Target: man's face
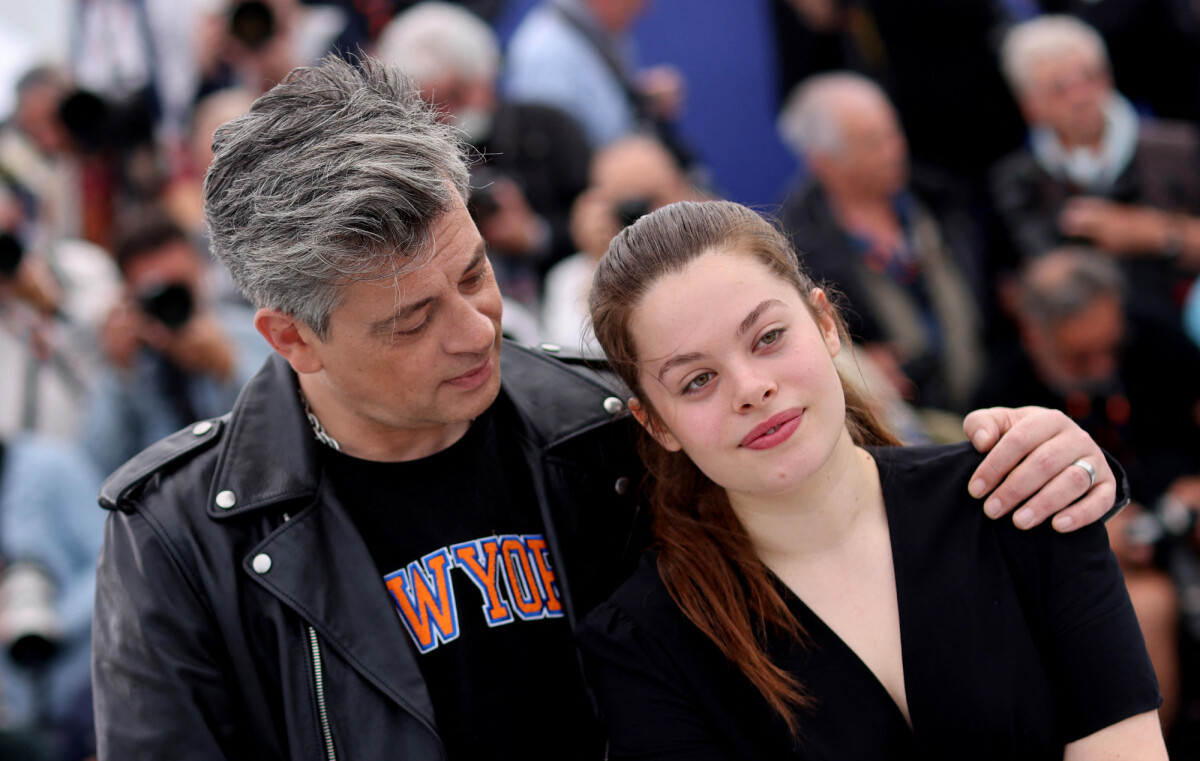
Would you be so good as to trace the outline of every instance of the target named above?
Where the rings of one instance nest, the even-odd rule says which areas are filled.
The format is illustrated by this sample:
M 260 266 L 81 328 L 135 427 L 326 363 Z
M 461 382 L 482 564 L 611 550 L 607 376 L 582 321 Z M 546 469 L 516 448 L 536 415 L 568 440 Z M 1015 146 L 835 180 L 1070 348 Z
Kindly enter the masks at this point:
M 411 459 L 433 453 L 454 442 L 497 397 L 500 381 L 501 297 L 480 236 L 461 200 L 434 224 L 430 259 L 421 267 L 401 276 L 349 284 L 344 303 L 332 312 L 329 332 L 325 341 L 306 333 L 321 369 L 301 376 L 302 386 L 323 425 L 352 453 L 374 459 Z
M 614 33 L 621 33 L 627 31 L 634 23 L 645 9 L 648 0 L 589 0 L 590 6 L 594 15 L 607 30 Z
M 889 198 L 902 190 L 908 182 L 908 160 L 907 143 L 895 112 L 890 104 L 876 95 L 863 93 L 847 93 L 837 109 L 842 130 L 843 148 L 841 153 L 826 159 L 847 188 L 864 197 Z
M 36 85 L 22 96 L 14 118 L 17 125 L 45 156 L 55 156 L 68 152 L 72 146 L 72 140 L 59 115 L 59 103 L 64 93 L 58 87 L 50 85 Z
M 1048 328 L 1038 327 L 1027 329 L 1026 342 L 1037 369 L 1044 381 L 1061 393 L 1073 391 L 1094 392 L 1107 387 L 1116 375 L 1124 333 L 1123 311 L 1119 298 L 1115 296 L 1106 296 L 1097 299 L 1081 312 Z
M 1021 105 L 1031 125 L 1048 127 L 1055 131 L 1061 141 L 1069 147 L 1094 144 L 1102 138 L 1105 125 L 1104 108 L 1112 94 L 1112 86 L 1106 68 L 1081 51 L 1073 50 L 1058 56 L 1036 61 L 1030 72 L 1030 80 L 1021 99 Z
M 422 98 L 436 109 L 441 120 L 461 127 L 470 132 L 477 131 L 479 120 L 485 120 L 490 132 L 490 120 L 497 107 L 494 82 L 486 78 L 475 78 L 455 73 L 449 73 L 421 84 Z M 471 135 L 480 138 L 488 135 Z

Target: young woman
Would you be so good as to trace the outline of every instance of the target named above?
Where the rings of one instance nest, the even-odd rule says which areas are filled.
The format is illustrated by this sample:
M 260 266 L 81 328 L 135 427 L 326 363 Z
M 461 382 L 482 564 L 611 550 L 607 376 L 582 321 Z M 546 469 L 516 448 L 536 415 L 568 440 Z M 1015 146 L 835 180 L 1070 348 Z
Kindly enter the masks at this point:
M 1063 535 L 1047 528 L 1021 533 L 1009 521 L 988 521 L 967 494 L 967 481 L 981 457 L 968 446 L 897 448 L 853 388 L 842 383 L 832 358 L 845 348 L 839 320 L 827 296 L 800 271 L 785 239 L 755 212 L 725 201 L 668 205 L 619 234 L 596 271 L 590 303 L 596 338 L 635 397 L 630 406 L 649 435 L 645 449 L 657 549 L 613 598 L 588 616 L 579 629 L 611 736 L 611 758 L 661 759 L 1094 758 L 1167 758 L 1155 711 L 1160 698 L 1140 633 L 1102 525 Z

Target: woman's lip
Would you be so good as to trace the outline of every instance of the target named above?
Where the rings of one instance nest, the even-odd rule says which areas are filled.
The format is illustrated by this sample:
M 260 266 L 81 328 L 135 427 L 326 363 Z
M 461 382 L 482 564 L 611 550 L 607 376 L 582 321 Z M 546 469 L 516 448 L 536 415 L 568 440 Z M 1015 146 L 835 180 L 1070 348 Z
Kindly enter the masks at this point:
M 469 372 L 446 381 L 447 384 L 459 389 L 470 390 L 478 387 L 489 379 L 493 370 L 493 365 L 490 356 L 480 366 Z
M 757 426 L 748 434 L 743 439 L 740 446 L 752 449 L 767 449 L 777 445 L 788 439 L 797 428 L 803 415 L 803 409 L 792 409 L 777 414 Z

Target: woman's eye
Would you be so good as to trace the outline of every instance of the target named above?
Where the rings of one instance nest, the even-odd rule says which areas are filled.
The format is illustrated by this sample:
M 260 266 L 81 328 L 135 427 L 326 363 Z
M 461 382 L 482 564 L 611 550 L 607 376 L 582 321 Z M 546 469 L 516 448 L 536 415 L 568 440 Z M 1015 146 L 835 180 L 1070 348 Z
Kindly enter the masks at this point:
M 689 382 L 685 388 L 684 392 L 687 393 L 700 390 L 710 382 L 714 374 L 710 372 L 706 372 L 698 375 Z
M 782 334 L 782 329 L 774 329 L 764 334 L 759 340 L 759 345 L 770 345 L 778 341 Z

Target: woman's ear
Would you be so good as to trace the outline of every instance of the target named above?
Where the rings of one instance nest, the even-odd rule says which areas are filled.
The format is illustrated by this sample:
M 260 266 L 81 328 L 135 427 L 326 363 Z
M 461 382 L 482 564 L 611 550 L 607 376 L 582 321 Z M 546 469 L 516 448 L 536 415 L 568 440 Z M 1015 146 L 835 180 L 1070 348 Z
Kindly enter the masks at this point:
M 675 452 L 680 451 L 681 446 L 674 436 L 656 421 L 637 397 L 631 397 L 628 402 L 628 406 L 632 415 L 645 430 L 662 446 L 669 451 Z
M 833 309 L 824 290 L 815 287 L 810 293 L 808 299 L 813 311 L 813 315 L 824 341 L 831 356 L 835 356 L 841 351 L 841 337 L 839 333 L 837 321 L 834 316 Z

